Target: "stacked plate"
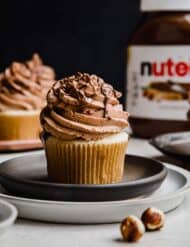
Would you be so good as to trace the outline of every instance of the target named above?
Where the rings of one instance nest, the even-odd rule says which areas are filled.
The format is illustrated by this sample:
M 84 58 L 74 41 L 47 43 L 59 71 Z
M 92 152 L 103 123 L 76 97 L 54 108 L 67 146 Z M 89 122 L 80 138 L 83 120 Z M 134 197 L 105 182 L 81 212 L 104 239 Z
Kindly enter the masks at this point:
M 152 206 L 157 207 L 167 212 L 179 206 L 183 200 L 185 195 L 189 188 L 189 173 L 183 169 L 170 165 L 164 165 L 157 161 L 139 156 L 127 155 L 125 161 L 125 173 L 123 179 L 120 183 L 101 185 L 87 185 L 65 184 L 59 184 L 48 182 L 45 157 L 43 151 L 41 154 L 27 155 L 4 162 L 0 166 L 0 182 L 2 186 L 0 189 L 0 198 L 6 199 L 17 207 L 19 212 L 20 217 L 38 220 L 57 222 L 76 223 L 104 223 L 119 222 L 129 213 L 140 215 L 145 208 Z

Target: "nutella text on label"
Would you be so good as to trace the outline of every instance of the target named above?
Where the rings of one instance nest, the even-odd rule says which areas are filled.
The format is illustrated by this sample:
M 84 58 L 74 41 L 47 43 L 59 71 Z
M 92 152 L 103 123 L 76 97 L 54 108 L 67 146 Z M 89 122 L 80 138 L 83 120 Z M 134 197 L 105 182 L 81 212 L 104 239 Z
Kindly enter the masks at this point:
M 185 76 L 189 74 L 190 76 L 190 62 L 188 63 L 184 61 L 175 62 L 172 58 L 170 58 L 165 61 L 158 62 L 156 61 L 153 62 L 145 61 L 142 62 L 140 68 L 140 72 L 142 76 L 147 75 L 152 76 L 150 75 L 154 75 L 155 77 L 167 75 L 170 76 L 177 76 L 181 77 Z

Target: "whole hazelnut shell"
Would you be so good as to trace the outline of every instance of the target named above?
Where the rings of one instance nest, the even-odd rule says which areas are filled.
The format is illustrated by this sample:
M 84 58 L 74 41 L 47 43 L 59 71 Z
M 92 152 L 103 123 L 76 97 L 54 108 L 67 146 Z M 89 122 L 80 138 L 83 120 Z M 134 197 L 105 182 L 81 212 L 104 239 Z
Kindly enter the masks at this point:
M 160 210 L 152 207 L 153 208 L 150 208 L 146 209 L 142 215 L 141 219 L 145 226 L 146 230 L 153 231 L 159 230 L 164 226 L 165 222 L 165 217 L 164 213 Z
M 132 216 L 129 216 L 122 221 L 120 228 L 123 239 L 128 242 L 136 242 L 140 240 L 143 235 L 145 231 L 144 225 L 143 225 L 142 221 L 135 216 L 131 215 Z

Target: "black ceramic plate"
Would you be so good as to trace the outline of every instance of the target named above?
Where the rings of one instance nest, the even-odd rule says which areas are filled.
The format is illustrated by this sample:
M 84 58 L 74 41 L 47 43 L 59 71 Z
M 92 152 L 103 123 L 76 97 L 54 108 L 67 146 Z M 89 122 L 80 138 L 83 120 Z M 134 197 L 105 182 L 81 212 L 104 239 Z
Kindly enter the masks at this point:
M 9 193 L 19 196 L 30 198 L 61 201 L 108 201 L 121 200 L 150 194 L 160 187 L 167 174 L 167 170 L 164 165 L 157 161 L 146 158 L 130 155 L 126 155 L 125 172 L 123 179 L 120 183 L 97 185 L 60 184 L 52 183 L 48 182 L 46 168 L 46 162 L 44 154 L 37 154 L 33 155 L 29 155 L 3 162 L 0 166 L 0 182 Z
M 172 156 L 176 157 L 174 158 L 184 159 L 188 158 L 189 160 L 190 154 L 190 132 L 188 131 L 184 132 L 181 132 L 171 133 L 160 135 L 150 140 L 150 144 L 157 148 L 160 151 L 165 154 Z

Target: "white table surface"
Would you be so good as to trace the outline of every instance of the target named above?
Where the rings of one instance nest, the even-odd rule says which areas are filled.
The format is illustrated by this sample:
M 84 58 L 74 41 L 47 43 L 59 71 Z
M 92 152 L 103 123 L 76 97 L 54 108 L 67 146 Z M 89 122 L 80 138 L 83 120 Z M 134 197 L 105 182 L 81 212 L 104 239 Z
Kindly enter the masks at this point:
M 0 247 L 50 247 L 107 247 L 128 246 L 129 244 L 122 242 L 119 229 L 119 224 L 89 225 L 79 225 L 57 224 L 45 223 L 18 219 L 16 222 L 5 235 L 0 238 Z M 189 194 L 182 205 L 174 211 L 167 214 L 165 227 L 162 231 L 150 233 L 146 233 L 139 243 L 131 244 L 132 246 L 147 247 L 190 247 L 190 194 Z M 149 145 L 147 141 L 136 139 L 131 139 L 129 144 L 128 153 L 138 154 L 144 156 L 152 157 L 184 167 L 190 169 L 190 161 L 185 163 L 168 158 L 164 156 L 158 151 Z M 0 154 L 0 161 L 21 155 L 23 153 L 18 153 L 16 154 Z

